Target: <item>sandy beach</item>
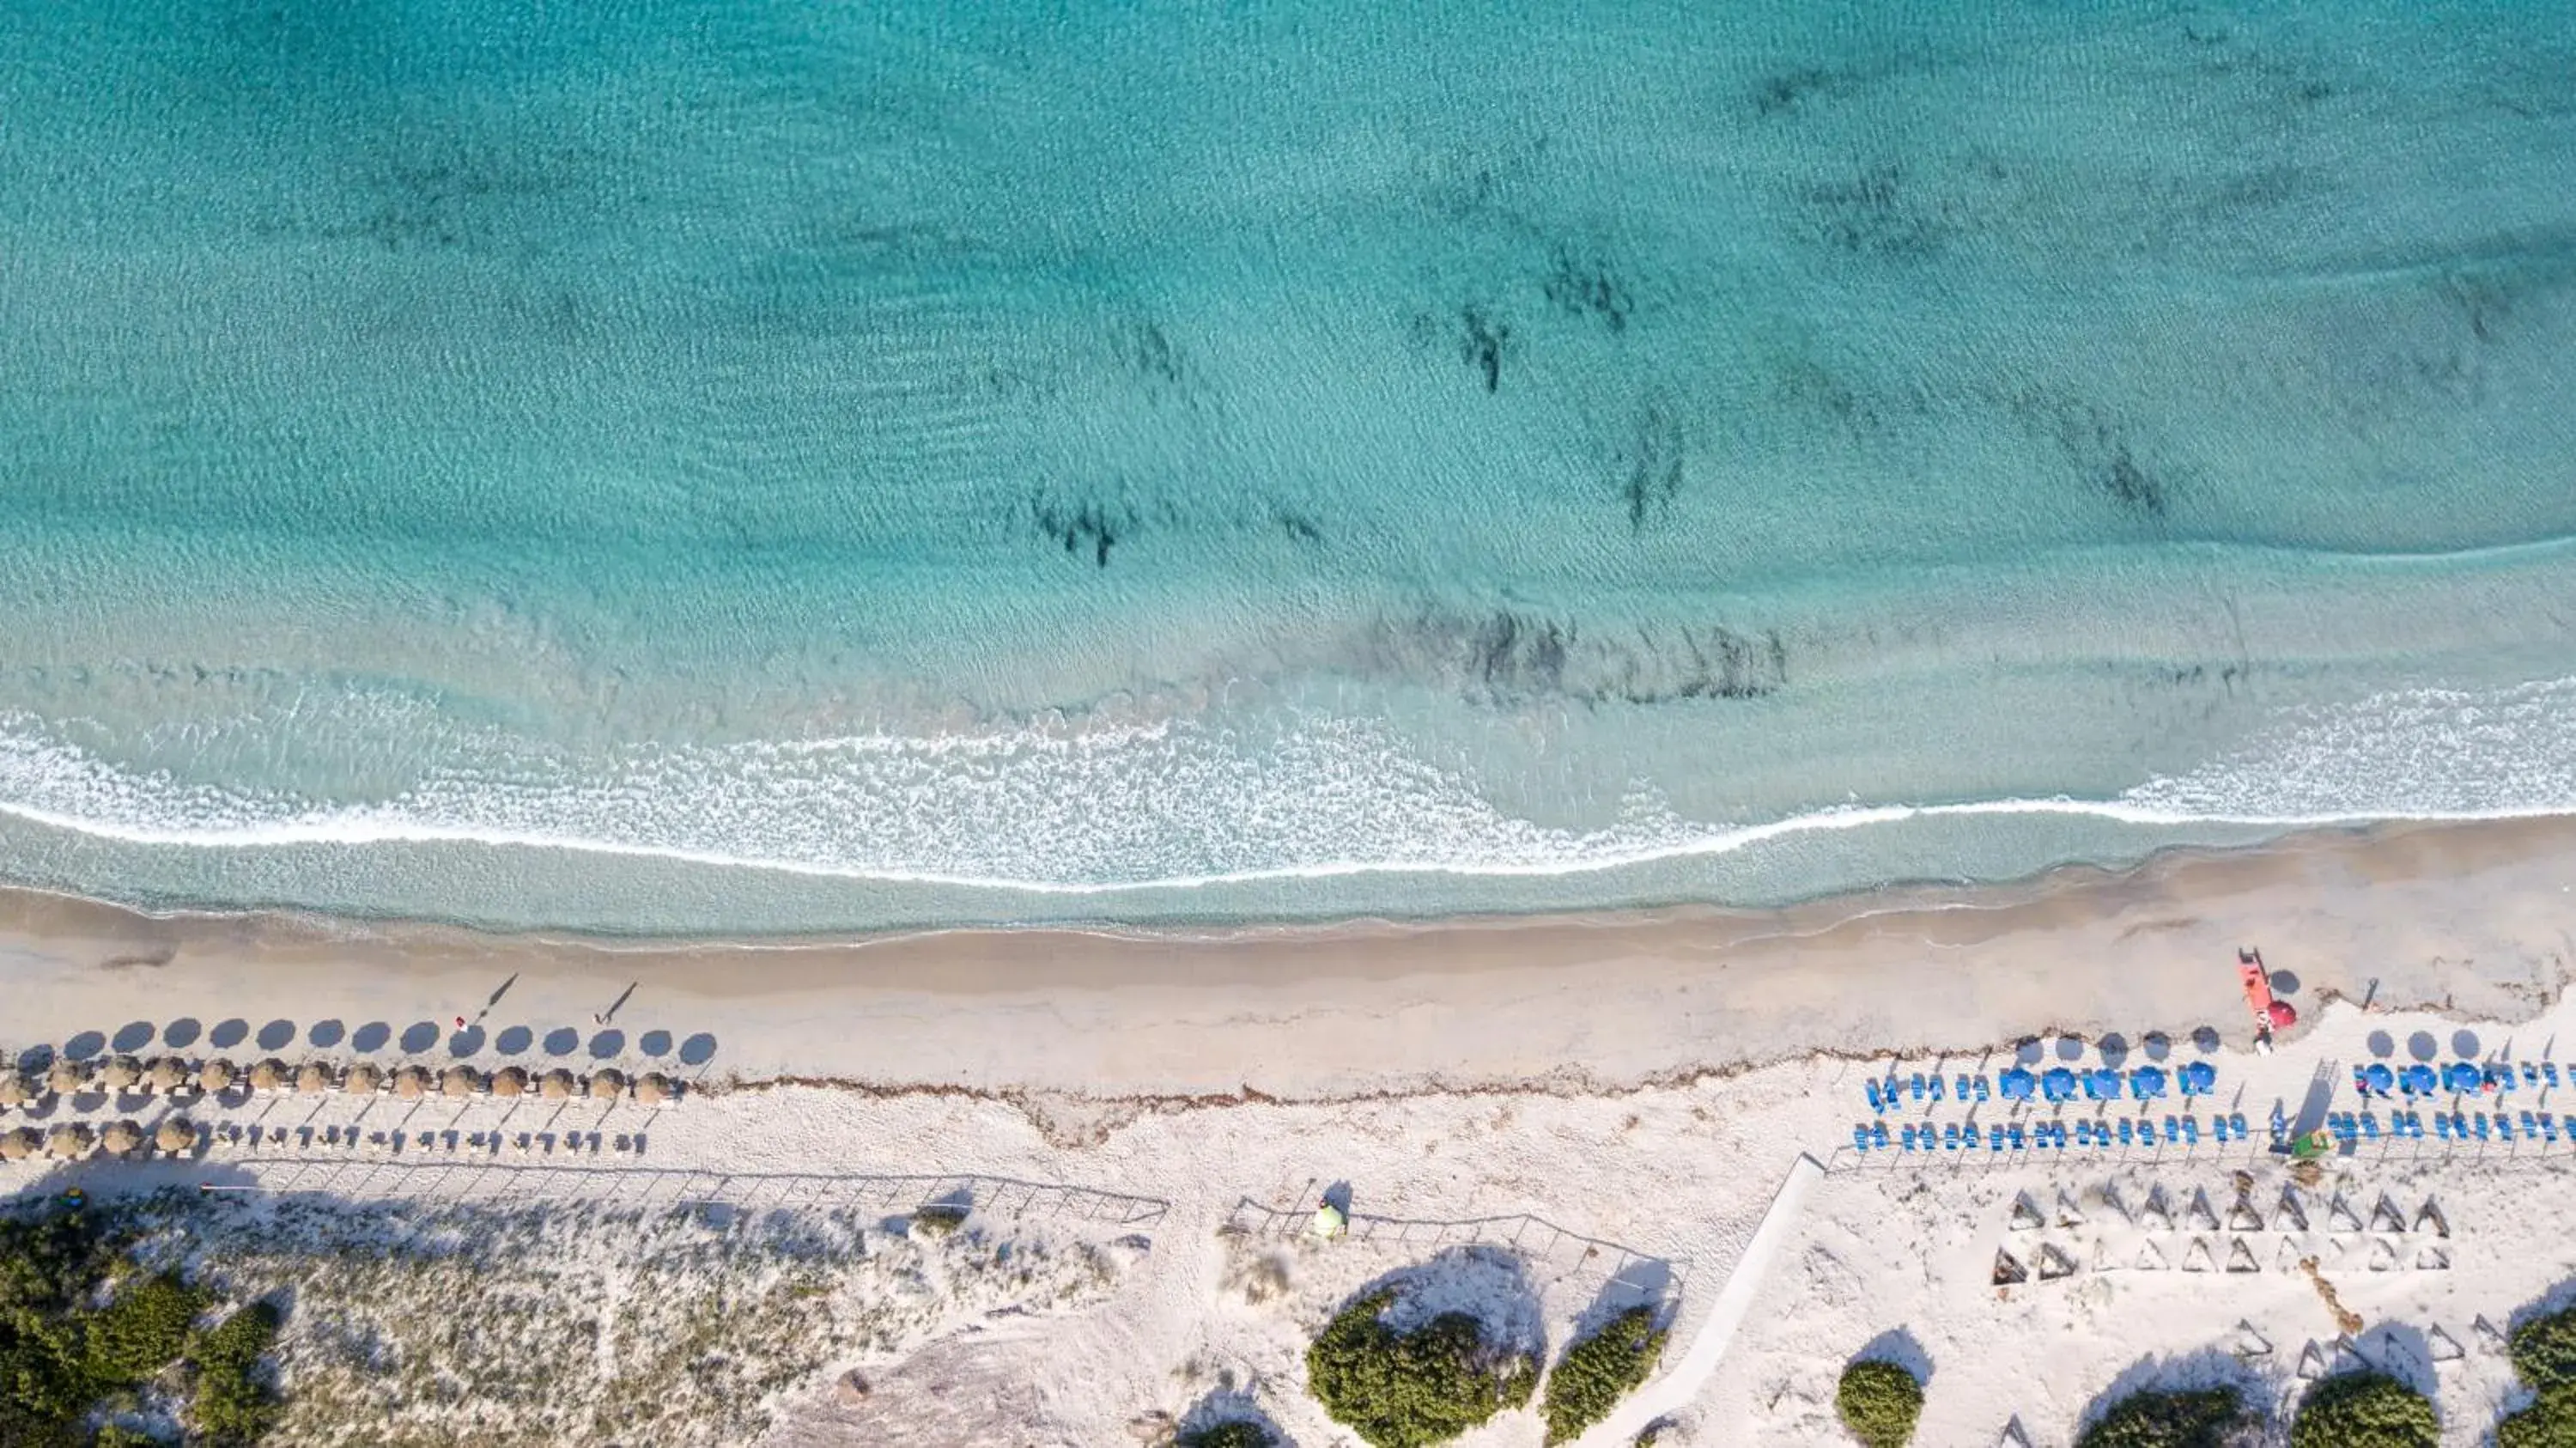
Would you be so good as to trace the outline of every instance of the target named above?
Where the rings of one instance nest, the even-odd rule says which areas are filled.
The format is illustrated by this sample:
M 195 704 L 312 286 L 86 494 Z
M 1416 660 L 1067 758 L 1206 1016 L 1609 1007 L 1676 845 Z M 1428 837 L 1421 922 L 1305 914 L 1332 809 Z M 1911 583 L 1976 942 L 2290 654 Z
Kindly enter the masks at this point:
M 10 896 L 0 930 L 6 1045 L 24 1059 L 122 1052 L 667 1072 L 694 1087 L 682 1104 L 265 1097 L 190 1103 L 61 1097 L 43 1120 L 188 1113 L 208 1124 L 266 1123 L 286 1139 L 171 1161 L 60 1166 L 100 1191 L 197 1180 L 346 1201 L 729 1203 L 784 1212 L 855 1200 L 892 1212 L 946 1193 L 994 1234 L 1033 1232 L 1138 1257 L 1096 1301 L 963 1323 L 843 1360 L 781 1391 L 760 1440 L 784 1444 L 1114 1444 L 1219 1408 L 1257 1413 L 1303 1448 L 1353 1441 L 1302 1392 L 1304 1342 L 1363 1284 L 1420 1270 L 1511 1331 L 1554 1345 L 1623 1302 L 1661 1303 L 1674 1328 L 1659 1374 L 1588 1445 L 1667 1422 L 1667 1444 L 1833 1443 L 1832 1376 L 1865 1345 L 1925 1360 L 1932 1385 L 1919 1442 L 2060 1444 L 2113 1383 L 2233 1375 L 2286 1402 L 2314 1345 L 2421 1376 L 2444 1410 L 2447 1440 L 2473 1444 L 2516 1388 L 2485 1337 L 2576 1272 L 2558 1209 L 2524 1210 L 2509 1183 L 2565 1170 L 2572 1147 L 2358 1143 L 2286 1218 L 2265 1122 L 2352 1109 L 2350 1067 L 2376 1059 L 2544 1060 L 2565 1034 L 2576 821 L 2537 820 L 2318 833 L 2252 852 L 2166 855 L 2124 875 L 2074 869 L 1994 891 L 1908 889 L 1775 911 L 1382 924 L 1192 936 L 985 932 L 764 945 L 515 938 L 282 917 L 156 918 L 62 897 Z M 2253 1119 L 2256 1140 L 2046 1156 L 1853 1153 L 1864 1079 L 1886 1069 L 1992 1074 L 2016 1060 L 2099 1061 L 2210 1060 L 2223 1106 Z M 2268 1058 L 2252 1054 L 2234 963 L 2256 947 L 2305 1018 Z M 2190 1221 L 2199 1194 L 2229 1215 L 2239 1170 L 2257 1173 L 2256 1228 Z M 1354 1232 L 1327 1245 L 1304 1233 L 1321 1192 L 1347 1188 Z M 2352 1334 L 2323 1305 L 2300 1260 L 2315 1257 L 2366 1326 Z M 1539 1420 L 1508 1412 L 1461 1443 L 1536 1445 Z M 407 1133 L 408 1151 L 326 1145 L 341 1127 Z M 2372 1231 L 2380 1196 L 2401 1204 L 2403 1231 Z M 2030 1281 L 1998 1289 L 1997 1251 L 2025 1264 Z M 22 1189 L 46 1168 L 10 1164 L 0 1182 Z

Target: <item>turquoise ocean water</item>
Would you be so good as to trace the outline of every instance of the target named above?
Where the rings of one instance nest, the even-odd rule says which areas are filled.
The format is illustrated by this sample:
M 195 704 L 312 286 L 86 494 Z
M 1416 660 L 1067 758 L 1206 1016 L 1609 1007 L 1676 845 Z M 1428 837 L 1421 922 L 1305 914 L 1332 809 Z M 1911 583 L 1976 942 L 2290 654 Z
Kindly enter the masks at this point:
M 2576 810 L 2576 13 L 2559 4 L 2244 5 L 1496 4 L 359 3 L 59 0 L 0 13 L 0 879 L 164 904 L 255 904 L 629 930 L 820 930 L 968 920 L 1221 919 L 1792 898 L 1902 878 L 1993 878 L 2325 821 Z

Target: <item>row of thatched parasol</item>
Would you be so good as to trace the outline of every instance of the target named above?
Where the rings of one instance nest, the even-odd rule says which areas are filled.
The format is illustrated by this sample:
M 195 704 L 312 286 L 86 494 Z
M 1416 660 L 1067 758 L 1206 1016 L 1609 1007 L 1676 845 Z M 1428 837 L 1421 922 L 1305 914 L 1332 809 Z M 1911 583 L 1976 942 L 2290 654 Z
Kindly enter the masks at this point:
M 0 1070 L 0 1107 L 27 1105 L 49 1094 L 70 1094 L 94 1087 L 122 1093 L 141 1089 L 167 1095 L 182 1094 L 192 1084 L 200 1094 L 218 1094 L 243 1083 L 254 1091 L 318 1094 L 333 1090 L 364 1095 L 389 1090 L 398 1097 L 415 1100 L 434 1094 L 458 1099 L 487 1093 L 507 1097 L 535 1094 L 547 1099 L 589 1098 L 611 1102 L 630 1095 L 642 1105 L 660 1105 L 678 1097 L 678 1084 L 660 1073 L 646 1073 L 631 1081 L 619 1070 L 607 1067 L 584 1078 L 559 1067 L 535 1076 L 514 1065 L 487 1074 L 470 1065 L 453 1065 L 434 1075 L 427 1066 L 405 1065 L 388 1073 L 365 1061 L 339 1072 L 329 1063 L 314 1060 L 292 1070 L 281 1060 L 266 1058 L 240 1073 L 229 1060 L 208 1060 L 191 1072 L 186 1062 L 165 1056 L 146 1068 L 129 1057 L 116 1057 L 94 1072 L 86 1061 L 57 1060 L 40 1081 L 16 1070 Z
M 95 1131 L 85 1123 L 62 1123 L 41 1134 L 34 1127 L 20 1126 L 0 1135 L 0 1159 L 16 1161 L 42 1154 L 59 1159 L 72 1160 L 86 1158 L 102 1147 L 113 1156 L 131 1156 L 145 1144 L 146 1133 L 132 1120 L 117 1120 Z M 183 1154 L 193 1149 L 199 1137 L 195 1125 L 184 1118 L 174 1117 L 163 1120 L 149 1136 L 154 1148 L 166 1154 Z

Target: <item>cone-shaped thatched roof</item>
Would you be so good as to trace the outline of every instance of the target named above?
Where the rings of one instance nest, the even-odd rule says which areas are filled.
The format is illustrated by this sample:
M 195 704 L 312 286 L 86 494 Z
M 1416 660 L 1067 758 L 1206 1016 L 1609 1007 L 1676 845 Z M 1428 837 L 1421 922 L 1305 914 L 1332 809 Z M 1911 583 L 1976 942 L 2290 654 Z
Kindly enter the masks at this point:
M 283 1089 L 289 1082 L 289 1070 L 282 1061 L 275 1058 L 268 1058 L 257 1063 L 250 1069 L 249 1082 L 255 1090 L 272 1091 Z
M 328 1063 L 318 1061 L 309 1061 L 299 1068 L 295 1083 L 297 1092 L 311 1094 L 328 1091 L 333 1083 L 333 1073 Z
M 107 1089 L 120 1092 L 132 1090 L 142 1080 L 142 1065 L 133 1056 L 120 1054 L 110 1059 L 100 1072 L 99 1083 Z
M 116 1155 L 130 1154 L 144 1142 L 144 1133 L 138 1124 L 130 1120 L 120 1119 L 108 1124 L 102 1132 L 102 1143 L 109 1152 Z
M 441 1076 L 440 1087 L 442 1094 L 449 1097 L 470 1097 L 478 1092 L 482 1084 L 480 1075 L 473 1067 L 461 1064 L 449 1067 Z
M 92 1073 L 86 1063 L 62 1057 L 53 1062 L 46 1077 L 50 1088 L 57 1093 L 69 1094 L 82 1090 L 90 1084 Z
M 669 1100 L 675 1094 L 672 1081 L 658 1073 L 646 1073 L 637 1080 L 634 1086 L 634 1095 L 637 1101 L 646 1105 L 659 1105 Z
M 548 1099 L 564 1099 L 575 1095 L 577 1090 L 576 1080 L 568 1070 L 554 1069 L 545 1073 L 541 1080 L 541 1095 Z
M 614 1100 L 623 1095 L 626 1083 L 622 1073 L 612 1068 L 602 1070 L 593 1075 L 589 1082 L 588 1091 L 591 1097 L 604 1100 Z
M 237 1069 L 230 1061 L 218 1058 L 206 1061 L 199 1070 L 197 1079 L 200 1089 L 209 1094 L 215 1094 L 230 1089 L 238 1075 Z
M 173 1116 L 165 1119 L 155 1128 L 154 1141 L 160 1151 L 175 1154 L 185 1152 L 193 1148 L 197 1138 L 197 1130 L 187 1118 Z
M 407 1065 L 397 1069 L 393 1077 L 393 1088 L 396 1095 L 404 1099 L 416 1099 L 426 1095 L 430 1084 L 429 1074 L 425 1068 L 415 1065 Z
M 84 1124 L 70 1123 L 55 1126 L 48 1131 L 46 1138 L 46 1148 L 49 1154 L 57 1158 L 74 1159 L 88 1155 L 93 1147 L 95 1139 L 90 1129 Z
M 516 1097 L 525 1094 L 528 1086 L 527 1073 L 521 1068 L 516 1066 L 505 1066 L 494 1073 L 491 1080 L 491 1090 L 495 1096 Z
M 383 1085 L 383 1074 L 380 1068 L 370 1063 L 361 1062 L 352 1065 L 344 1075 L 341 1085 L 344 1092 L 354 1094 L 373 1094 L 379 1092 Z
M 0 1159 L 23 1160 L 35 1154 L 42 1146 L 43 1138 L 33 1127 L 20 1126 L 0 1135 Z
M 167 1094 L 184 1088 L 191 1076 L 187 1063 L 178 1057 L 164 1056 L 152 1062 L 145 1075 L 146 1085 L 155 1092 Z
M 0 1106 L 13 1106 L 22 1105 L 36 1098 L 38 1094 L 37 1084 L 22 1072 L 12 1069 L 0 1069 Z

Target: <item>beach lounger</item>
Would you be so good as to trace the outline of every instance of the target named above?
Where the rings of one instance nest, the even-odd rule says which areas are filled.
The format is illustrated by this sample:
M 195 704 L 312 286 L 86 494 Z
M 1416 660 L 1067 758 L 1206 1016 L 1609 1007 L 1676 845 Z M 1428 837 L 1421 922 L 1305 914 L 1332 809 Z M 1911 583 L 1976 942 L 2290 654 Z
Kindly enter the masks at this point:
M 2528 1109 L 2520 1111 L 2520 1123 L 2522 1135 L 2526 1139 L 2536 1139 L 2539 1134 L 2534 1112 Z
M 2435 1129 L 2437 1138 L 2446 1141 L 2450 1140 L 2452 1136 L 2452 1126 L 2448 1115 L 2444 1113 L 2435 1113 Z
M 1872 1144 L 1876 1149 L 1885 1150 L 1889 1144 L 1889 1134 L 1885 1122 L 1881 1120 L 1871 1124 L 1870 1132 Z
M 1876 1079 L 1872 1078 L 1864 1082 L 1865 1096 L 1868 1104 L 1874 1112 L 1884 1112 L 1885 1104 Z
M 2503 1141 L 2510 1142 L 2516 1139 L 2512 1122 L 2507 1114 L 2501 1111 L 2495 1114 L 2494 1122 L 2497 1138 Z
M 1963 1150 L 1974 1151 L 1980 1149 L 1982 1134 L 1979 1128 L 1973 1123 L 1963 1125 L 1961 1136 L 1961 1146 Z
M 2539 1071 L 2536 1063 L 2526 1061 L 2521 1064 L 2521 1076 L 2523 1084 L 2527 1086 L 2537 1086 L 2539 1082 Z
M 2542 1062 L 2541 1069 L 2543 1079 L 2547 1086 L 2554 1088 L 2560 1084 L 2558 1067 L 2554 1061 Z
M 2119 1120 L 2117 1127 L 2117 1132 L 2120 1143 L 2125 1146 L 2135 1144 L 2135 1134 L 2133 1124 L 2129 1119 L 2124 1117 Z
M 2137 1124 L 2137 1139 L 2141 1145 L 2152 1147 L 2158 1144 L 2159 1138 L 2153 1121 L 2142 1119 Z
M 2366 1140 L 2375 1143 L 2381 1140 L 2381 1131 L 2380 1126 L 2374 1114 L 2366 1112 L 2359 1117 L 2363 1135 Z
M 1964 1103 L 1970 1100 L 1972 1088 L 1968 1073 L 1959 1073 L 1955 1078 L 1953 1097 L 1955 1101 Z
M 2011 1150 L 2018 1152 L 2026 1149 L 2024 1128 L 2018 1123 L 2006 1127 L 2008 1141 Z
M 1941 1143 L 1943 1149 L 1955 1151 L 1958 1146 L 1958 1132 L 1956 1122 L 1942 1124 Z
M 2249 1139 L 2249 1127 L 2242 1113 L 2232 1113 L 2229 1118 L 2230 1129 L 2236 1140 L 2244 1141 Z
M 2554 1144 L 2559 1140 L 2558 1129 L 2552 1113 L 2542 1112 L 2539 1116 L 2544 1140 Z
M 2484 1112 L 2475 1113 L 2473 1124 L 2477 1140 L 2485 1141 L 2490 1139 L 2490 1123 L 2488 1115 Z
M 1870 1146 L 1870 1139 L 1866 1125 L 1855 1125 L 1852 1130 L 1852 1145 L 1856 1151 L 1866 1153 Z
M 1981 1074 L 1974 1078 L 1974 1100 L 1980 1103 L 1984 1103 L 1990 1100 L 1990 1085 L 1987 1077 Z
M 1933 1102 L 1939 1103 L 1945 1099 L 1944 1077 L 1937 1071 L 1930 1074 L 1928 1081 L 1929 1098 Z
M 1922 1103 L 1925 1099 L 1925 1079 L 1922 1073 L 1916 1071 L 1910 1078 L 1910 1095 L 1912 1100 L 1918 1104 Z
M 2163 1120 L 2163 1139 L 2170 1144 L 2180 1139 L 2180 1123 L 2174 1114 L 2166 1114 Z

